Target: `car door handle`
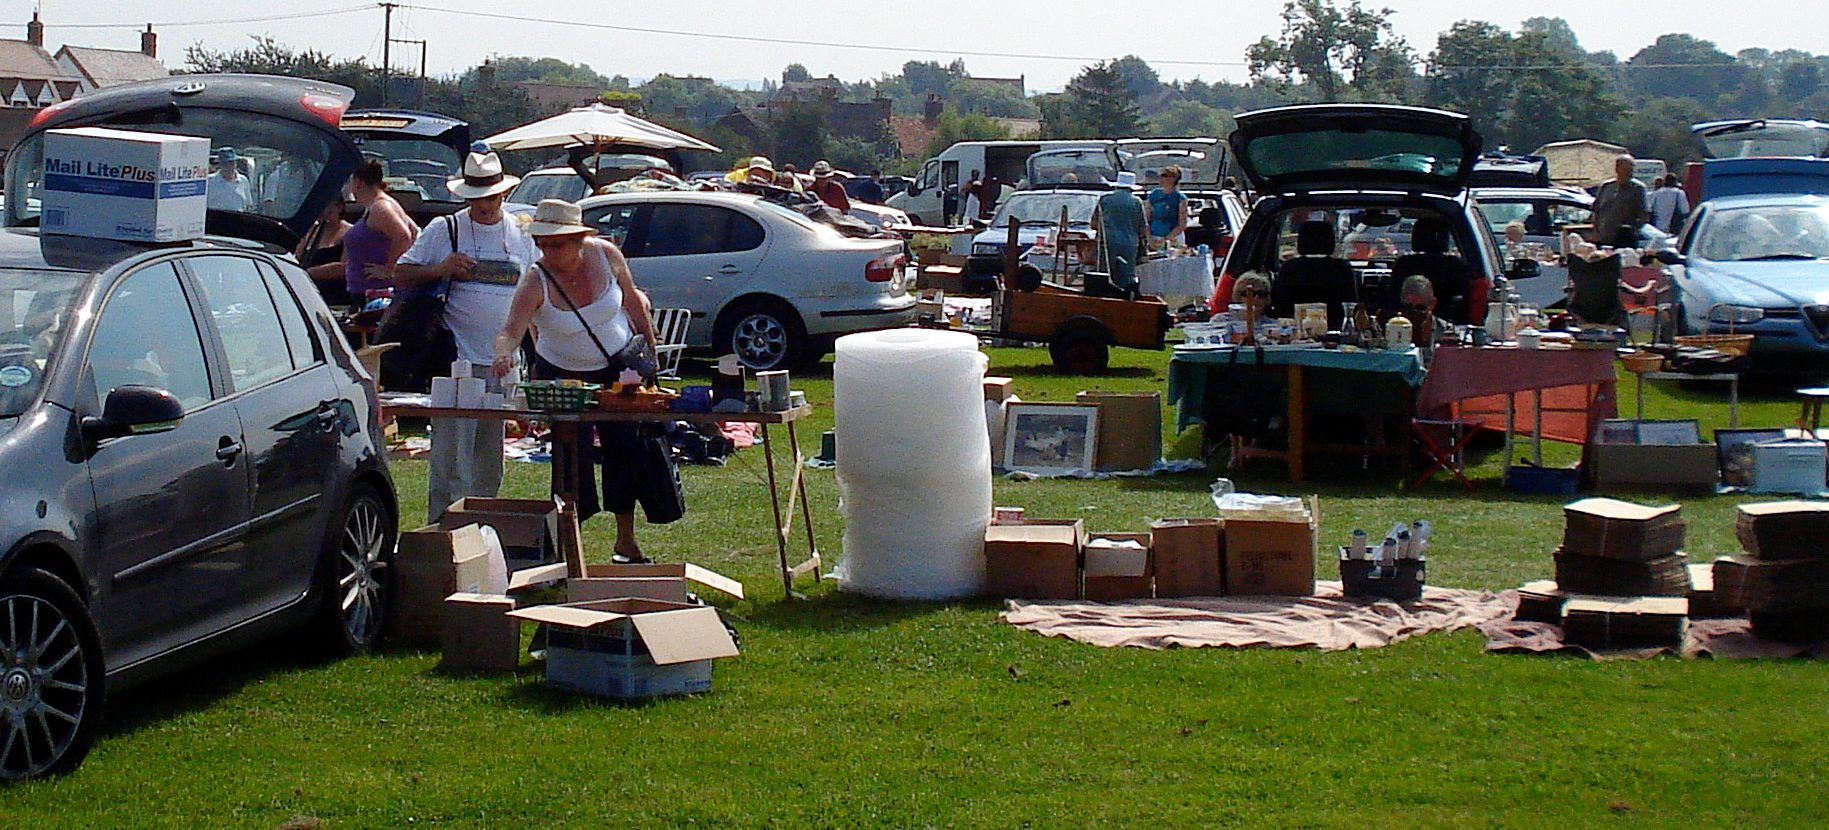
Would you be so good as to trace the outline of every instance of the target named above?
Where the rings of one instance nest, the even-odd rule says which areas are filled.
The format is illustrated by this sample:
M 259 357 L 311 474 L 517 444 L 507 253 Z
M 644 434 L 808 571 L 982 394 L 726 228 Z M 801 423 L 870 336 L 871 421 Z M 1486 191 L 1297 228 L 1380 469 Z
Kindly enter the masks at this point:
M 728 264 L 721 266 L 718 270 L 718 274 L 729 275 L 734 275 L 740 273 L 741 269 L 733 264 Z
M 335 427 L 339 419 L 339 411 L 335 402 L 323 402 L 316 411 L 315 417 L 321 428 L 328 431 Z
M 215 453 L 218 460 L 225 462 L 232 462 L 244 449 L 241 443 L 225 436 L 220 439 L 218 448 Z

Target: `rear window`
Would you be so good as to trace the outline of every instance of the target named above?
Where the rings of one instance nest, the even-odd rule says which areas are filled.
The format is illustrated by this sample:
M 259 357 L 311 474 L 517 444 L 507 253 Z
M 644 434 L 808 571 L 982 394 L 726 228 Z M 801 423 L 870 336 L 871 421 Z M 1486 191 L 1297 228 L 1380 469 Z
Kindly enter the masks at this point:
M 1288 210 L 1279 215 L 1276 221 L 1278 260 L 1297 257 L 1297 234 L 1302 225 L 1309 222 L 1323 222 L 1333 228 L 1335 243 L 1333 257 L 1356 261 L 1389 261 L 1414 252 L 1411 240 L 1416 221 L 1422 217 L 1446 218 L 1434 212 L 1414 209 L 1375 208 L 1371 209 Z M 1445 253 L 1461 255 L 1455 235 L 1451 233 Z
M 586 182 L 573 171 L 567 170 L 561 173 L 528 175 L 513 191 L 507 201 L 523 204 L 536 205 L 544 199 L 558 199 L 570 202 L 577 202 L 586 196 Z
M 1425 135 L 1404 131 L 1366 130 L 1362 132 L 1313 131 L 1268 135 L 1253 139 L 1248 146 L 1253 167 L 1266 177 L 1323 171 L 1375 171 L 1420 174 L 1451 180 L 1460 174 L 1462 145 L 1455 137 Z
M 1746 124 L 1723 127 L 1701 136 L 1709 158 L 1798 157 L 1829 157 L 1829 129 L 1822 124 L 1771 122 L 1753 122 Z

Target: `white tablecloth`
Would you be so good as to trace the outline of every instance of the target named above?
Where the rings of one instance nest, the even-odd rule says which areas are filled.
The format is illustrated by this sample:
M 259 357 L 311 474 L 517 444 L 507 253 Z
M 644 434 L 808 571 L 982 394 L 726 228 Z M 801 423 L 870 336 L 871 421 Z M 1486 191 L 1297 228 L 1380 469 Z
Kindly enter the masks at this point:
M 1147 295 L 1193 297 L 1204 299 L 1210 297 L 1215 288 L 1212 257 L 1208 256 L 1189 256 L 1147 260 L 1137 268 L 1140 292 Z

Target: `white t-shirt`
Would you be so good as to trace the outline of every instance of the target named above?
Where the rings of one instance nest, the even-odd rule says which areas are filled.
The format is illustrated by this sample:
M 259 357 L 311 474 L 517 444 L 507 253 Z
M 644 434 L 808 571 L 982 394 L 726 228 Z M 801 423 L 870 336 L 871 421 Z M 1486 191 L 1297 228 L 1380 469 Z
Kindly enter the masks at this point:
M 209 209 L 242 212 L 248 211 L 252 200 L 252 186 L 247 176 L 239 176 L 231 182 L 218 171 L 209 175 L 206 181 L 206 204 Z
M 455 222 L 457 249 L 479 263 L 469 278 L 452 279 L 444 317 L 446 327 L 453 333 L 459 358 L 482 364 L 494 360 L 494 339 L 507 319 L 517 279 L 539 257 L 532 239 L 512 217 L 506 215 L 494 225 L 483 225 L 472 221 L 467 208 L 448 218 L 435 219 L 422 230 L 412 247 L 399 259 L 400 263 L 429 266 L 442 262 L 452 251 L 449 222 Z

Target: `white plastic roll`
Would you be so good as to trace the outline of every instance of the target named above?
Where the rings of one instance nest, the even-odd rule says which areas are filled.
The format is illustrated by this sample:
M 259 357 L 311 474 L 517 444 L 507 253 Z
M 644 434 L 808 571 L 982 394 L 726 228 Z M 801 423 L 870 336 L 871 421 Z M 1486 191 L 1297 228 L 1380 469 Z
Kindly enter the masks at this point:
M 845 522 L 842 559 L 836 570 L 842 590 L 889 598 L 938 599 L 977 595 L 984 579 L 983 536 L 992 511 L 990 450 L 982 387 L 987 360 L 973 335 L 909 328 L 850 335 L 837 340 L 834 372 L 835 428 L 847 448 L 837 460 L 841 515 Z

